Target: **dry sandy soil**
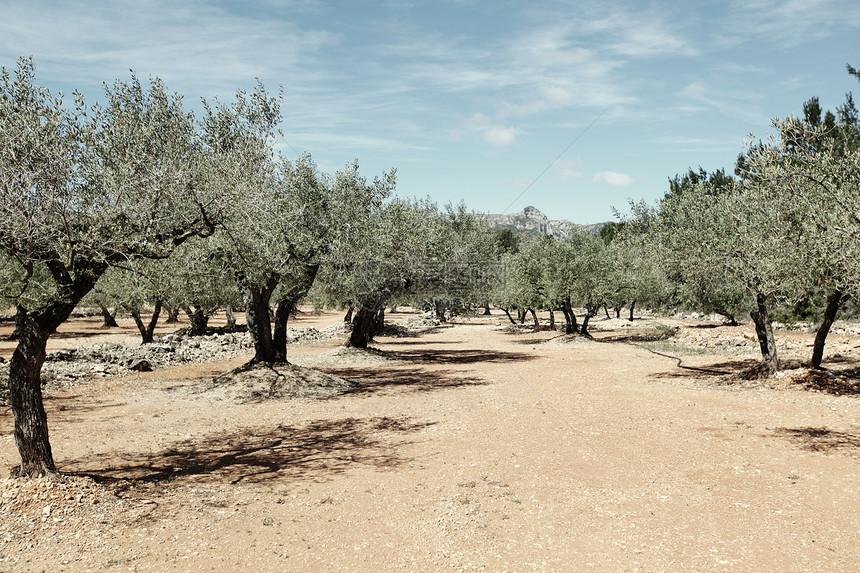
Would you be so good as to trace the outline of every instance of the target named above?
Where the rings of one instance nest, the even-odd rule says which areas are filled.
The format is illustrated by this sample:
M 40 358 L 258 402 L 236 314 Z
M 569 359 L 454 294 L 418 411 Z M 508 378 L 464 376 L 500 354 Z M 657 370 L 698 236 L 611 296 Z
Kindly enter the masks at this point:
M 596 321 L 594 341 L 508 328 L 499 316 L 475 318 L 413 335 L 378 339 L 380 353 L 360 354 L 339 351 L 335 341 L 291 347 L 292 359 L 354 382 L 328 398 L 264 399 L 238 404 L 206 390 L 212 377 L 243 363 L 245 358 L 176 367 L 119 378 L 96 380 L 46 396 L 54 455 L 62 475 L 53 478 L 0 480 L 0 571 L 657 571 L 860 571 L 860 404 L 851 377 L 790 372 L 765 383 L 742 381 L 732 375 L 678 367 L 675 360 L 648 350 L 683 358 L 683 365 L 736 373 L 753 364 L 756 354 L 751 327 L 713 328 L 683 320 Z M 122 332 L 100 330 L 95 320 L 74 320 L 51 343 L 53 349 L 116 340 L 137 344 L 131 323 L 122 322 Z M 835 333 L 828 344 L 829 366 L 848 372 L 860 365 L 857 335 Z M 17 464 L 9 407 L 0 407 L 0 468 Z M 807 358 L 810 333 L 779 333 L 783 354 Z M 332 314 L 302 314 L 293 326 L 326 326 L 339 318 Z M 683 327 L 673 339 L 650 343 L 660 323 Z M 11 343 L 2 343 L 0 356 L 10 356 Z

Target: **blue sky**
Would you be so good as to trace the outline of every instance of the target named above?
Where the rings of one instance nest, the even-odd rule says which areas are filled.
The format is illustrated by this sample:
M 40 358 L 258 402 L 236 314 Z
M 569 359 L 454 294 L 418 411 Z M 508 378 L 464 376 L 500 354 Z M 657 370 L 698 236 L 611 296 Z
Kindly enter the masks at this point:
M 607 2 L 474 0 L 329 2 L 312 0 L 100 2 L 29 0 L 0 2 L 0 65 L 13 69 L 19 56 L 34 56 L 38 81 L 56 91 L 82 91 L 90 102 L 101 98 L 101 83 L 128 78 L 132 69 L 141 77 L 159 76 L 194 107 L 200 97 L 229 99 L 237 89 L 251 89 L 258 77 L 272 93 L 284 86 L 282 152 L 290 157 L 308 149 L 323 170 L 332 172 L 357 158 L 368 177 L 397 167 L 399 195 L 460 202 L 479 212 L 513 212 L 532 204 L 551 216 L 589 224 L 612 219 L 612 207 L 626 208 L 627 198 L 653 200 L 665 194 L 668 178 L 691 167 L 730 170 L 749 135 L 767 136 L 772 117 L 800 113 L 803 101 L 817 94 L 825 108 L 834 109 L 851 89 L 860 95 L 860 84 L 845 72 L 846 62 L 860 68 L 860 4 L 852 0 L 786 0 Z

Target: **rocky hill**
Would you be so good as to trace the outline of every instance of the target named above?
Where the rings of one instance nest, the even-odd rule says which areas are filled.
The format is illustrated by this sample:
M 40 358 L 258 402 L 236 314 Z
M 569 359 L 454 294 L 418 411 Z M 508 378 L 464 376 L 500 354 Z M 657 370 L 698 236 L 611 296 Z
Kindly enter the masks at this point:
M 551 220 L 543 212 L 532 206 L 527 206 L 522 212 L 507 214 L 487 214 L 483 216 L 492 228 L 509 229 L 531 235 L 548 235 L 562 239 L 568 238 L 574 230 L 579 229 L 596 234 L 605 223 L 601 223 L 590 225 L 580 225 L 567 220 Z

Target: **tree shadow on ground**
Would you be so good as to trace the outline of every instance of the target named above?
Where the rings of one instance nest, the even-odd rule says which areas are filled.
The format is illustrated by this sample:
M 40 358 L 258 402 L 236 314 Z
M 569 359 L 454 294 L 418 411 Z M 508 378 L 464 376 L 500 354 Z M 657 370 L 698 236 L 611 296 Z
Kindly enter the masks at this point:
M 475 377 L 462 376 L 455 373 L 440 371 L 429 372 L 423 369 L 415 368 L 354 367 L 353 367 L 343 368 L 319 368 L 329 374 L 358 382 L 359 386 L 343 393 L 349 395 L 356 395 L 369 394 L 388 389 L 399 389 L 417 392 L 432 392 L 460 388 L 487 385 L 488 381 Z M 339 396 L 334 396 L 330 399 L 335 399 Z
M 86 420 L 86 415 L 107 410 L 111 408 L 125 406 L 128 402 L 118 401 L 112 401 L 101 399 L 85 398 L 80 394 L 46 394 L 43 399 L 45 408 L 52 422 L 67 423 L 82 422 Z
M 532 338 L 523 338 L 515 340 L 509 341 L 514 344 L 527 345 L 536 345 L 543 344 L 551 340 L 565 336 L 563 333 L 549 338 L 536 337 Z M 588 340 L 588 337 L 583 337 L 582 336 L 583 340 Z M 575 334 L 570 335 L 571 336 L 581 336 L 576 334 Z
M 129 331 L 114 327 L 112 328 L 106 328 L 96 331 L 62 331 L 54 333 L 50 337 L 51 340 L 77 339 L 83 339 L 113 334 L 122 335 L 133 335 L 137 334 L 137 331 Z
M 848 450 L 853 451 L 860 450 L 860 435 L 847 432 L 830 430 L 825 427 L 802 427 L 800 428 L 778 428 L 774 430 L 775 435 L 792 440 L 803 449 L 811 452 L 834 453 Z
M 442 364 L 459 364 L 492 363 L 518 361 L 535 360 L 536 356 L 526 353 L 474 349 L 462 349 L 441 351 L 435 350 L 401 350 L 390 355 L 401 360 L 421 363 Z
M 393 340 L 385 340 L 380 342 L 388 346 L 393 346 L 393 347 L 409 345 L 438 346 L 450 345 L 461 346 L 462 342 L 458 340 L 440 340 L 432 341 L 397 338 Z
M 761 361 L 749 359 L 730 360 L 699 364 L 693 366 L 678 357 L 657 353 L 669 359 L 680 361 L 672 370 L 653 374 L 652 378 L 663 379 L 700 378 L 704 376 L 726 379 L 726 384 L 731 384 L 735 377 L 758 366 Z
M 274 428 L 250 428 L 242 432 L 221 432 L 181 441 L 161 452 L 139 456 L 119 454 L 107 461 L 104 454 L 76 460 L 67 464 L 71 474 L 88 476 L 103 481 L 132 479 L 150 482 L 163 482 L 188 477 L 200 482 L 238 483 L 242 482 L 263 483 L 287 479 L 329 479 L 357 465 L 368 466 L 384 470 L 412 461 L 398 454 L 399 448 L 409 443 L 402 438 L 431 426 L 433 422 L 416 422 L 408 417 L 375 417 L 366 419 L 349 418 L 313 422 L 303 426 L 278 426 Z
M 399 325 L 386 325 L 383 331 L 376 336 L 381 337 L 386 337 L 398 339 L 401 338 L 416 338 L 427 335 L 431 335 L 454 327 L 454 325 L 448 324 L 440 324 L 440 325 L 412 328 L 406 327 Z
M 835 395 L 853 395 L 860 394 L 860 369 L 854 369 L 832 370 L 810 370 L 802 376 L 796 379 L 797 383 L 808 389 Z

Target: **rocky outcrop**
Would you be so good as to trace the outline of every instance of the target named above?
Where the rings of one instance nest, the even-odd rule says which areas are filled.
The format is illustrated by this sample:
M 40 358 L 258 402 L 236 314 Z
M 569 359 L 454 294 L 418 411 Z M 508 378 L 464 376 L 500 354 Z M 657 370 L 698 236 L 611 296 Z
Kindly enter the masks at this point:
M 540 236 L 547 235 L 562 239 L 569 238 L 574 231 L 581 230 L 591 233 L 597 233 L 604 223 L 592 225 L 580 225 L 567 220 L 551 220 L 543 212 L 532 206 L 527 206 L 522 212 L 510 214 L 487 214 L 483 216 L 491 227 L 501 229 L 510 229 L 521 233 Z

